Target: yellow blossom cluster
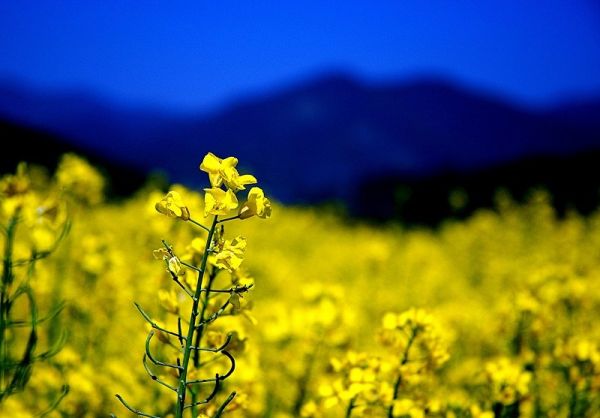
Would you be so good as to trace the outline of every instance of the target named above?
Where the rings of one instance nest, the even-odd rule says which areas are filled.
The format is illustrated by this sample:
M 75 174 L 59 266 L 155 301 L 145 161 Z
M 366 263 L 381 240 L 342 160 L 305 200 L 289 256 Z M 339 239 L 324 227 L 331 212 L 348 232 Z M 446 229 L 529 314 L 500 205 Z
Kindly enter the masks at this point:
M 245 186 L 251 184 L 255 184 L 257 181 L 255 177 L 247 174 L 243 175 L 239 174 L 236 168 L 238 161 L 236 157 L 229 157 L 222 159 L 209 152 L 204 158 L 200 165 L 200 169 L 208 173 L 210 181 L 212 187 L 205 189 L 205 202 L 204 217 L 208 216 L 208 214 L 219 215 L 227 215 L 231 210 L 235 210 L 239 204 L 236 194 L 238 191 L 245 190 Z M 242 220 L 256 215 L 262 218 L 268 218 L 271 214 L 271 205 L 269 200 L 264 196 L 264 192 L 259 187 L 252 187 L 249 193 L 246 202 L 240 207 L 238 215 Z M 225 190 L 221 187 L 225 185 Z
M 56 176 L 58 185 L 64 190 L 72 194 L 81 201 L 88 204 L 98 204 L 103 200 L 104 179 L 100 173 L 83 159 L 73 154 L 66 154 L 62 159 L 57 169 Z
M 384 315 L 382 322 L 382 329 L 379 336 L 382 344 L 389 346 L 399 353 L 403 353 L 400 362 L 401 367 L 411 362 L 421 363 L 415 367 L 425 367 L 431 370 L 438 368 L 448 360 L 449 356 L 447 346 L 441 333 L 440 327 L 435 321 L 431 314 L 422 309 L 413 308 L 400 314 L 396 314 L 389 312 Z
M 528 394 L 532 376 L 530 372 L 524 370 L 520 364 L 514 362 L 507 358 L 501 358 L 497 360 L 488 362 L 485 366 L 485 373 L 491 389 L 490 398 L 504 405 L 513 405 Z
M 156 320 L 136 302 L 136 307 L 150 327 L 145 346 L 143 365 L 152 380 L 175 393 L 171 409 L 177 418 L 184 418 L 189 408 L 192 417 L 203 416 L 219 417 L 226 411 L 245 410 L 248 393 L 232 391 L 229 396 L 216 402 L 223 387 L 236 369 L 235 353 L 243 353 L 247 340 L 242 330 L 223 328 L 225 317 L 243 316 L 253 322 L 253 318 L 249 313 L 251 306 L 243 297 L 254 285 L 253 280 L 240 270 L 246 247 L 246 239 L 240 235 L 230 240 L 225 238 L 225 222 L 253 217 L 268 218 L 271 214 L 271 205 L 261 189 L 253 187 L 237 216 L 218 219 L 238 207 L 237 192 L 258 181 L 252 175 L 239 175 L 236 167 L 238 159 L 231 157 L 221 159 L 208 152 L 199 167 L 207 173 L 212 187 L 204 190 L 204 216 L 213 215 L 210 227 L 195 219 L 178 190 L 171 190 L 154 205 L 158 213 L 187 222 L 202 234 L 189 240 L 181 259 L 176 254 L 175 248 L 163 239 L 163 247 L 153 251 L 154 258 L 163 261 L 170 276 L 176 286 L 158 289 L 158 302 L 165 312 L 177 318 L 177 329 Z M 149 415 L 133 407 L 118 393 L 117 398 L 132 414 Z M 151 340 L 155 334 L 164 347 L 152 347 Z M 167 356 L 173 360 L 156 360 L 158 355 Z M 207 386 L 212 386 L 213 390 L 203 394 Z
M 332 358 L 330 365 L 332 373 L 335 377 L 332 381 L 319 385 L 319 395 L 322 399 L 323 407 L 327 410 L 339 404 L 346 406 L 356 413 L 364 414 L 384 399 L 389 398 L 392 390 L 391 386 L 381 379 L 381 368 L 385 366 L 379 358 L 371 356 L 365 353 L 358 353 L 351 351 L 342 358 Z M 302 412 L 304 416 L 313 415 L 314 406 L 309 403 L 304 408 Z

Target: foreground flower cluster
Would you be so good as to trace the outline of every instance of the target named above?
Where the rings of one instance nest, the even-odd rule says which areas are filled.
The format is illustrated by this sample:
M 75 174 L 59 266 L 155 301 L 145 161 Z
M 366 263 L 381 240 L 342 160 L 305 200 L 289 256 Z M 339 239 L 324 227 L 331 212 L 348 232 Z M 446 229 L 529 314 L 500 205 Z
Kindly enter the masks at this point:
M 216 403 L 225 381 L 233 374 L 236 364 L 232 351 L 240 341 L 238 334 L 211 326 L 221 317 L 239 315 L 247 306 L 242 307 L 241 299 L 253 286 L 253 280 L 238 272 L 244 258 L 246 240 L 242 235 L 226 241 L 224 223 L 238 219 L 247 219 L 253 216 L 268 218 L 271 214 L 271 204 L 259 187 L 253 187 L 237 215 L 220 219 L 218 215 L 227 215 L 238 208 L 237 193 L 245 189 L 245 185 L 257 183 L 256 178 L 250 175 L 240 175 L 236 168 L 238 161 L 233 157 L 221 159 L 210 153 L 203 158 L 200 169 L 208 173 L 212 188 L 205 189 L 204 204 L 204 217 L 213 215 L 209 228 L 194 218 L 178 191 L 170 191 L 154 206 L 158 212 L 168 217 L 190 222 L 206 235 L 194 237 L 180 259 L 172 246 L 163 240 L 163 246 L 153 252 L 155 258 L 164 260 L 166 270 L 175 284 L 168 290 L 162 289 L 158 291 L 159 302 L 167 313 L 174 318 L 172 326 L 155 321 L 139 304 L 135 305 L 151 328 L 146 340 L 143 366 L 152 380 L 175 393 L 173 410 L 176 418 L 189 415 L 194 418 L 201 416 L 219 417 L 227 410 L 234 410 L 239 406 L 234 403 L 237 392 L 233 391 L 222 401 Z M 157 360 L 158 355 L 153 353 L 151 341 L 155 333 L 163 346 L 163 355 L 175 360 Z M 129 405 L 121 396 L 116 397 L 129 411 L 138 415 L 159 418 L 163 415 L 144 412 Z M 222 272 L 229 272 L 224 278 Z
M 454 418 L 547 417 L 595 417 L 600 409 L 600 238 L 600 212 L 585 218 L 574 213 L 558 218 L 544 193 L 533 194 L 529 203 L 520 206 L 500 194 L 496 210 L 480 211 L 464 221 L 449 221 L 435 230 L 352 225 L 321 209 L 273 206 L 277 211 L 267 227 L 256 218 L 269 216 L 272 205 L 254 185 L 254 177 L 238 173 L 236 158 L 221 159 L 209 154 L 200 167 L 209 175 L 210 186 L 200 194 L 175 184 L 167 195 L 149 186 L 122 203 L 101 203 L 101 178 L 92 167 L 70 157 L 79 167 L 61 166 L 63 181 L 49 178 L 34 167 L 18 175 L 28 179 L 31 190 L 60 190 L 70 203 L 71 232 L 50 256 L 38 261 L 30 279 L 42 311 L 50 311 L 55 300 L 68 302 L 54 325 L 39 331 L 44 343 L 60 330 L 68 332 L 65 347 L 54 357 L 33 367 L 27 388 L 0 403 L 0 417 L 34 417 L 45 411 L 59 395 L 65 382 L 71 389 L 49 416 L 88 417 L 129 414 L 114 396 L 117 392 L 131 405 L 163 417 L 174 409 L 173 390 L 148 380 L 148 373 L 140 364 L 149 333 L 155 331 L 149 345 L 155 361 L 173 362 L 182 351 L 178 336 L 159 331 L 187 330 L 192 300 L 186 293 L 207 288 L 212 271 L 218 271 L 211 288 L 224 291 L 210 296 L 204 318 L 210 318 L 228 304 L 203 331 L 200 347 L 214 350 L 200 352 L 197 369 L 191 353 L 188 380 L 214 379 L 186 397 L 186 402 L 205 400 L 213 389 L 216 375 L 223 376 L 230 368 L 230 360 L 217 352 L 222 346 L 235 360 L 235 372 L 219 385 L 218 393 L 209 403 L 198 405 L 197 413 L 213 417 L 234 390 L 236 394 L 223 410 L 226 417 L 443 417 Z M 49 247 L 61 233 L 61 224 L 43 221 L 28 223 L 13 251 L 20 258 L 31 255 L 31 248 Z M 181 374 L 148 363 L 152 375 L 176 388 Z M 212 243 L 206 244 L 213 216 L 226 221 L 226 234 L 217 226 Z M 4 192 L 2 222 L 6 225 L 15 202 Z M 33 200 L 22 210 L 35 214 L 54 206 Z M 135 300 L 156 326 L 149 324 L 130 305 Z M 198 286 L 198 270 L 206 254 L 207 274 Z M 27 273 L 26 267 L 18 266 L 15 274 Z M 19 190 L 18 181 L 7 190 Z M 165 245 L 151 253 L 164 238 Z

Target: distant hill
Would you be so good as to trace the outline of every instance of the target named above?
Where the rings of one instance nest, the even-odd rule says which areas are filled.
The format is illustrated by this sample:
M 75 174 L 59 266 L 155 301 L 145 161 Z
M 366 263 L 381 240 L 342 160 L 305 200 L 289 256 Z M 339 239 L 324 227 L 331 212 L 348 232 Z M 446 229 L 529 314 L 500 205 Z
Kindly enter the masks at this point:
M 600 149 L 600 102 L 575 103 L 544 111 L 524 109 L 444 81 L 425 79 L 404 83 L 368 84 L 349 76 L 337 74 L 312 80 L 266 96 L 250 98 L 209 114 L 173 115 L 155 110 L 123 108 L 80 93 L 45 95 L 22 87 L 0 86 L 0 117 L 50 132 L 73 144 L 77 144 L 106 159 L 144 171 L 161 169 L 170 174 L 172 180 L 195 186 L 204 186 L 204 178 L 198 172 L 198 162 L 208 150 L 222 156 L 233 155 L 239 157 L 242 167 L 254 172 L 270 194 L 288 203 L 312 203 L 327 200 L 340 200 L 355 208 L 360 206 L 357 200 L 367 185 L 386 179 L 417 181 L 439 177 L 448 173 L 460 177 L 528 158 L 542 156 L 566 158 L 580 152 Z
M 0 153 L 0 174 L 14 172 L 17 164 L 22 161 L 46 167 L 53 173 L 61 156 L 66 153 L 74 153 L 88 158 L 90 162 L 101 169 L 108 181 L 107 193 L 112 196 L 125 196 L 140 188 L 146 179 L 146 174 L 142 171 L 134 169 L 107 159 L 95 156 L 90 150 L 80 146 L 75 146 L 57 137 L 32 128 L 21 126 L 15 123 L 0 120 L 0 135 L 8 152 Z
M 600 177 L 598 173 L 600 165 L 600 151 L 589 151 L 580 153 L 558 156 L 552 155 L 528 157 L 509 162 L 469 171 L 451 171 L 425 176 L 412 177 L 400 174 L 390 174 L 366 178 L 356 189 L 355 196 L 350 203 L 350 213 L 355 216 L 381 221 L 392 219 L 400 219 L 410 223 L 427 224 L 435 224 L 449 217 L 460 218 L 467 217 L 479 208 L 495 206 L 499 191 L 508 192 L 513 199 L 522 202 L 529 201 L 534 191 L 542 190 L 548 193 L 551 200 L 559 215 L 563 215 L 571 209 L 586 214 L 600 208 Z

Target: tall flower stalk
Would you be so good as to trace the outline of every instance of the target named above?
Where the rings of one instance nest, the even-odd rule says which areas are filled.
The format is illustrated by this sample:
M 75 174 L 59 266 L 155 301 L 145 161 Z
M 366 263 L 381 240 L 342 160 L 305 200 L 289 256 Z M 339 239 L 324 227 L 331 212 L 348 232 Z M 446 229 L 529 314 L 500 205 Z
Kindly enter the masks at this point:
M 178 192 L 171 191 L 155 205 L 158 212 L 171 218 L 190 223 L 207 235 L 204 246 L 191 245 L 194 249 L 192 254 L 176 255 L 173 246 L 163 240 L 163 247 L 154 251 L 155 257 L 163 260 L 167 271 L 181 294 L 192 302 L 188 314 L 183 316 L 177 294 L 163 291 L 160 295 L 168 312 L 177 316 L 177 330 L 171 330 L 156 321 L 136 302 L 136 307 L 151 327 L 147 338 L 143 364 L 151 379 L 175 393 L 173 412 L 176 418 L 183 418 L 189 410 L 192 417 L 205 416 L 208 411 L 214 410 L 214 417 L 220 417 L 237 395 L 234 390 L 218 406 L 208 407 L 220 392 L 223 382 L 233 374 L 237 363 L 229 348 L 236 335 L 232 333 L 226 334 L 219 345 L 208 344 L 206 340 L 207 328 L 221 316 L 239 314 L 243 309 L 240 298 L 254 285 L 251 281 L 240 279 L 239 268 L 243 260 L 246 241 L 243 237 L 225 239 L 224 223 L 235 220 L 242 220 L 255 216 L 268 219 L 271 213 L 271 204 L 259 187 L 252 187 L 245 202 L 241 206 L 236 195 L 247 185 L 257 183 L 252 175 L 240 175 L 236 169 L 237 159 L 233 157 L 221 159 L 210 153 L 203 158 L 200 169 L 208 173 L 211 187 L 204 189 L 204 218 L 213 217 L 209 227 L 194 218 Z M 165 346 L 177 348 L 175 362 L 158 360 L 158 356 L 152 353 L 151 342 L 155 335 Z M 228 368 L 210 375 L 208 370 L 214 359 L 203 361 L 203 353 L 227 359 Z M 231 279 L 231 286 L 227 288 L 216 288 L 217 277 L 223 272 L 228 272 Z M 128 404 L 120 395 L 116 395 L 126 408 L 139 416 L 160 417 L 137 410 Z M 198 398 L 200 387 L 212 385 L 210 392 L 203 398 Z M 163 377 L 156 369 L 169 369 L 173 372 L 171 376 Z M 202 378 L 196 375 L 204 370 L 206 374 Z M 171 341 L 172 337 L 176 337 L 177 343 Z M 236 209 L 238 214 L 231 214 Z

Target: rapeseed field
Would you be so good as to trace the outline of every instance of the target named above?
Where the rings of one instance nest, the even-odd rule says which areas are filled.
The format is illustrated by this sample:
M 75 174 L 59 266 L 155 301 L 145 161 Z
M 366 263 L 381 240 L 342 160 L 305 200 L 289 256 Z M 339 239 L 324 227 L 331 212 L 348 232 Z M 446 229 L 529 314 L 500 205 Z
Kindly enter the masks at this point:
M 445 417 L 449 418 L 568 417 L 600 417 L 600 211 L 585 217 L 573 212 L 558 218 L 547 193 L 535 192 L 526 204 L 518 204 L 500 192 L 495 209 L 480 210 L 465 220 L 448 220 L 436 228 L 404 227 L 395 223 L 375 226 L 345 219 L 322 208 L 285 206 L 270 200 L 251 174 L 237 172 L 237 158 L 220 158 L 210 153 L 197 159 L 206 190 L 192 190 L 176 184 L 164 191 L 147 186 L 125 200 L 111 201 L 104 197 L 105 181 L 99 171 L 77 155 L 65 155 L 54 173 L 23 164 L 0 180 L 0 216 L 3 261 L 0 316 L 0 416 L 9 418 L 141 416 L 178 417 Z

